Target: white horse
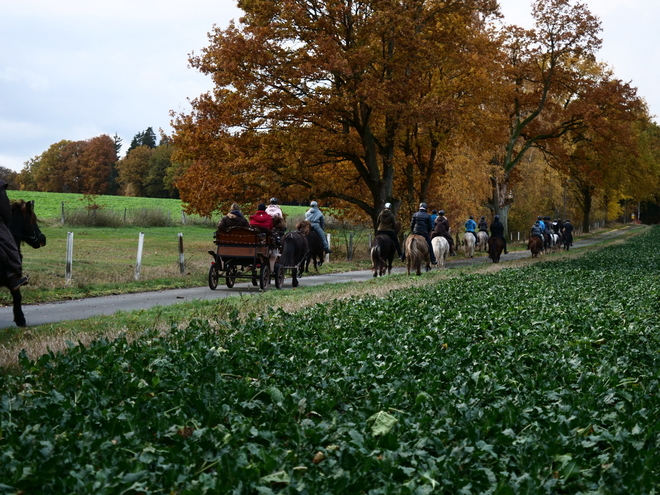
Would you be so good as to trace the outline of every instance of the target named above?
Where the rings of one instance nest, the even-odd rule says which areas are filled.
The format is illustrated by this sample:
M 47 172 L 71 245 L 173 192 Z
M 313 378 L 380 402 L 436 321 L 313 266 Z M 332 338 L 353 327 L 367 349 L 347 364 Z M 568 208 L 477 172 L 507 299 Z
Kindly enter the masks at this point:
M 489 237 L 486 231 L 480 231 L 478 232 L 477 233 L 477 249 L 481 251 L 487 251 L 488 247 L 488 241 Z
M 551 244 L 550 249 L 554 252 L 558 250 L 561 246 L 560 241 L 560 237 L 558 234 L 552 233 L 550 235 Z
M 448 241 L 442 236 L 437 236 L 432 239 L 432 245 L 434 254 L 436 258 L 438 268 L 444 268 L 450 250 Z
M 463 235 L 463 241 L 465 246 L 466 254 L 468 258 L 473 258 L 475 249 L 476 241 L 474 234 L 466 231 Z

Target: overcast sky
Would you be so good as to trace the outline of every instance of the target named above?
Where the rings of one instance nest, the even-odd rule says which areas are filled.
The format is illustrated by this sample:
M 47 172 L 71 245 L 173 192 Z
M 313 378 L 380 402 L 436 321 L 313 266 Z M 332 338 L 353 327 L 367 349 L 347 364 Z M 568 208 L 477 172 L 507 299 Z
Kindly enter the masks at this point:
M 26 161 L 44 152 L 50 145 L 63 139 L 82 140 L 105 134 L 112 136 L 116 133 L 122 138 L 125 151 L 134 135 L 149 127 L 171 133 L 169 111 L 189 111 L 188 100 L 211 88 L 209 80 L 187 66 L 187 55 L 208 45 L 207 34 L 215 24 L 223 26 L 240 15 L 233 0 L 24 0 L 0 0 L 0 166 L 20 170 Z M 660 97 L 655 90 L 660 64 L 660 32 L 655 24 L 660 18 L 660 0 L 586 0 L 590 10 L 602 20 L 604 45 L 598 57 L 612 66 L 618 78 L 632 82 L 649 104 L 652 115 L 660 114 Z M 499 0 L 507 22 L 530 27 L 530 0 Z

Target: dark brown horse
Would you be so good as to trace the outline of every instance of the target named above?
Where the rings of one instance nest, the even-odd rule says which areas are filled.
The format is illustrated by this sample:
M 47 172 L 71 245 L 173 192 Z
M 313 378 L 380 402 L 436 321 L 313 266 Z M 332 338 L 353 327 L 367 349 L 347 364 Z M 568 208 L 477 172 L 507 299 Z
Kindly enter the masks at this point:
M 282 248 L 280 259 L 280 263 L 285 270 L 290 268 L 292 276 L 292 287 L 298 287 L 298 274 L 302 275 L 304 265 L 308 250 L 307 238 L 300 231 L 293 231 L 284 235 L 281 242 Z
M 531 236 L 528 242 L 528 249 L 531 251 L 532 257 L 538 257 L 541 252 L 543 251 L 544 247 L 544 241 L 540 238 L 536 236 Z
M 301 232 L 306 236 L 309 251 L 306 258 L 305 267 L 305 272 L 309 272 L 309 265 L 312 261 L 316 272 L 318 272 L 318 267 L 322 266 L 324 259 L 324 253 L 322 240 L 312 227 L 309 221 L 304 220 L 297 223 L 296 226 L 296 230 Z
M 498 237 L 490 237 L 488 241 L 488 248 L 489 258 L 495 263 L 499 263 L 501 254 L 504 248 L 504 240 Z
M 382 276 L 386 273 L 391 274 L 392 264 L 396 249 L 394 243 L 391 238 L 386 235 L 378 235 L 374 238 L 370 252 L 372 262 L 373 276 L 375 277 Z
M 11 202 L 12 212 L 11 222 L 9 227 L 20 253 L 21 244 L 24 242 L 36 249 L 46 245 L 46 237 L 40 230 L 37 224 L 37 218 L 34 212 L 34 201 L 26 202 L 21 200 Z M 21 306 L 22 300 L 20 289 L 12 291 L 14 321 L 18 327 L 26 327 L 26 320 Z M 7 277 L 5 269 L 0 269 L 0 285 L 9 288 L 9 281 Z

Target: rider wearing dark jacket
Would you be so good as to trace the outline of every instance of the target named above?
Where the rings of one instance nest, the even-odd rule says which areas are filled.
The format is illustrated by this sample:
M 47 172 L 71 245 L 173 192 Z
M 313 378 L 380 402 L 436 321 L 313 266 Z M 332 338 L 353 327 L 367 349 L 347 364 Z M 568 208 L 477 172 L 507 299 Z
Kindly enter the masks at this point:
M 481 216 L 480 220 L 478 225 L 479 231 L 485 231 L 487 234 L 488 232 L 488 225 L 486 219 L 485 221 L 485 216 Z
M 438 217 L 436 219 L 432 234 L 431 235 L 431 240 L 435 237 L 440 236 L 444 237 L 447 241 L 449 245 L 451 255 L 453 256 L 457 255 L 454 249 L 454 242 L 452 237 L 450 233 L 450 228 L 448 220 L 445 215 L 445 211 L 441 210 Z
M 569 220 L 565 220 L 563 224 L 563 230 L 562 232 L 564 236 L 564 242 L 568 242 L 570 246 L 572 246 L 573 236 L 572 231 L 573 233 L 573 226 L 570 222 Z
M 429 235 L 432 229 L 431 216 L 426 212 L 427 207 L 426 203 L 421 203 L 419 207 L 419 211 L 413 214 L 411 221 L 410 227 L 412 234 L 419 235 L 425 238 L 427 242 L 430 256 L 431 263 L 435 265 L 437 262 L 432 248 L 431 239 Z
M 399 257 L 403 262 L 404 257 L 402 253 L 398 238 L 396 234 L 397 228 L 395 215 L 391 210 L 391 203 L 385 203 L 384 207 L 377 220 L 378 224 L 377 231 L 377 235 L 386 235 L 393 241 Z
M 494 219 L 490 226 L 491 234 L 491 238 L 501 238 L 504 243 L 504 254 L 508 254 L 507 247 L 507 242 L 506 238 L 504 234 L 504 226 L 499 219 L 499 215 L 495 215 Z

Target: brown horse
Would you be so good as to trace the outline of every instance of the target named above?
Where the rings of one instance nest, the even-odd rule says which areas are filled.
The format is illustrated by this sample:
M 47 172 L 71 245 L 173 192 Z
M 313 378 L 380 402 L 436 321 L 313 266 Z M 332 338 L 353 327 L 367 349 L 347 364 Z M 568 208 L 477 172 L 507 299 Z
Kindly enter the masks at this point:
M 296 223 L 296 230 L 302 233 L 306 237 L 309 250 L 306 259 L 304 271 L 308 273 L 310 261 L 312 261 L 316 272 L 318 272 L 318 267 L 322 266 L 324 259 L 324 253 L 322 240 L 312 227 L 309 221 L 304 220 Z
M 405 252 L 407 264 L 407 274 L 410 275 L 412 267 L 418 276 L 421 275 L 421 267 L 423 263 L 426 263 L 426 271 L 430 271 L 430 258 L 427 241 L 423 236 L 412 234 L 406 238 L 405 245 Z
M 396 250 L 392 239 L 386 235 L 378 235 L 374 238 L 370 252 L 372 262 L 373 276 L 375 277 L 382 276 L 386 273 L 391 274 L 392 264 L 394 256 Z
M 280 259 L 280 263 L 284 269 L 290 269 L 292 277 L 292 286 L 297 288 L 298 284 L 298 274 L 302 275 L 304 265 L 308 250 L 307 238 L 300 231 L 294 231 L 286 233 L 282 238 L 282 249 Z
M 498 237 L 490 237 L 488 241 L 488 248 L 489 258 L 492 259 L 493 263 L 499 263 L 501 254 L 504 248 L 504 240 Z
M 34 201 L 26 202 L 21 200 L 11 202 L 12 212 L 11 222 L 9 227 L 13 236 L 16 245 L 20 251 L 21 243 L 25 242 L 32 247 L 36 249 L 46 245 L 46 237 L 40 230 L 37 224 L 37 218 L 34 212 Z M 11 292 L 13 303 L 13 308 L 14 320 L 17 326 L 22 327 L 26 326 L 26 320 L 21 306 L 22 300 L 20 288 Z M 0 285 L 9 288 L 9 281 L 5 273 L 5 269 L 0 269 Z
M 544 245 L 544 241 L 540 238 L 536 236 L 531 236 L 528 242 L 528 249 L 531 251 L 532 257 L 538 257 L 543 250 Z

